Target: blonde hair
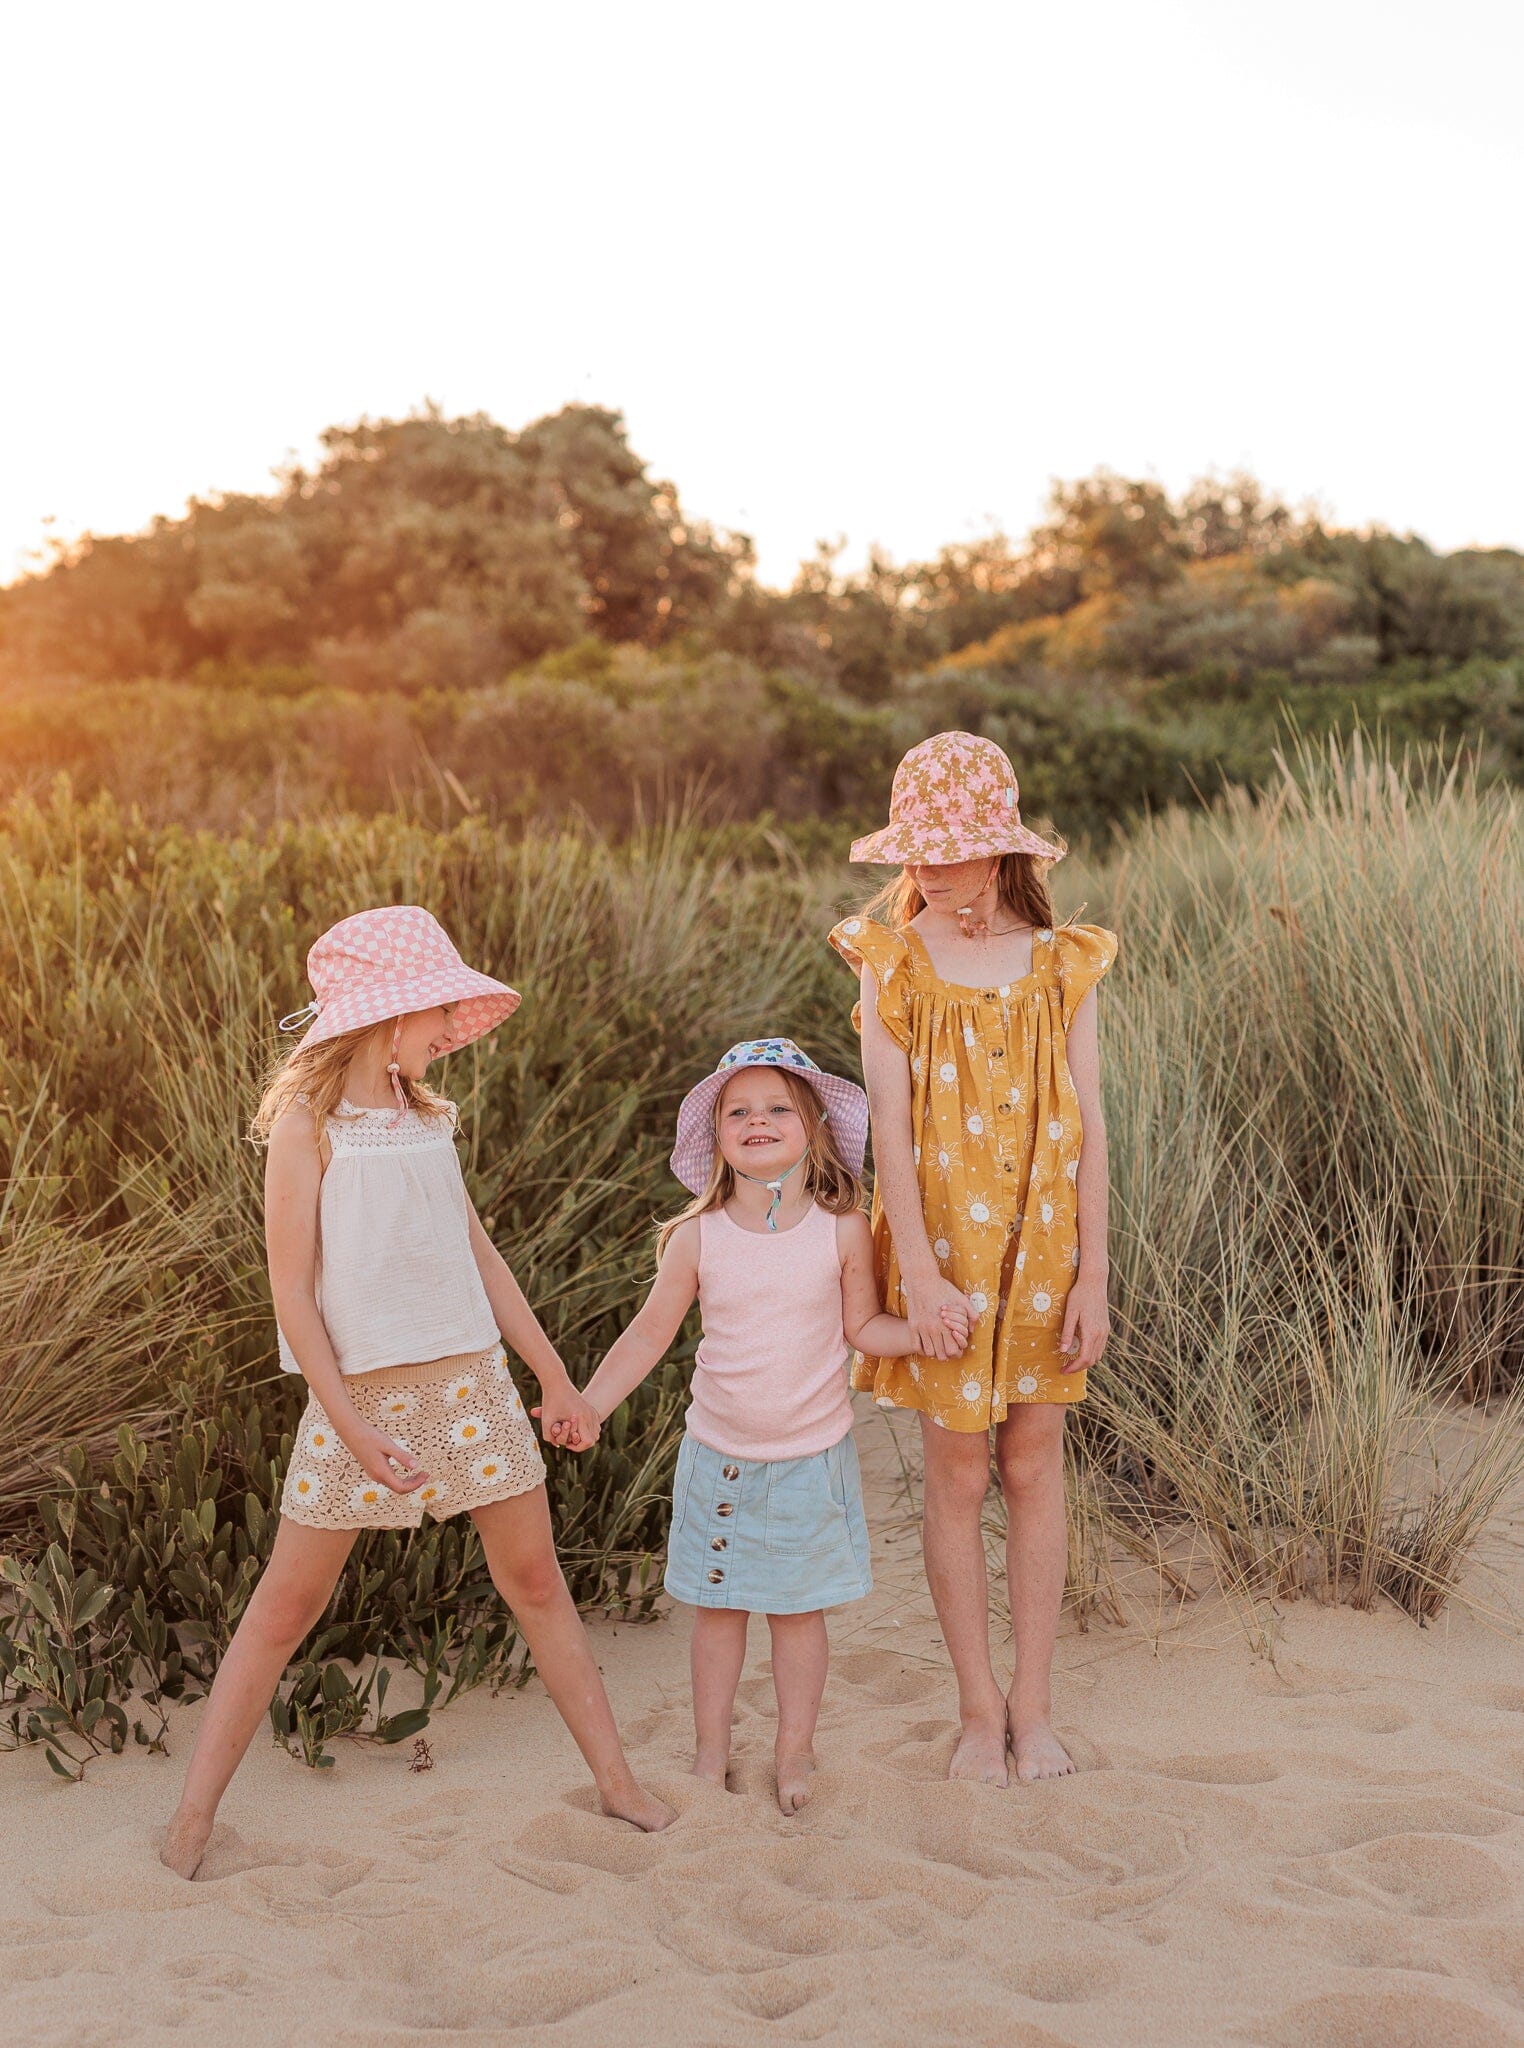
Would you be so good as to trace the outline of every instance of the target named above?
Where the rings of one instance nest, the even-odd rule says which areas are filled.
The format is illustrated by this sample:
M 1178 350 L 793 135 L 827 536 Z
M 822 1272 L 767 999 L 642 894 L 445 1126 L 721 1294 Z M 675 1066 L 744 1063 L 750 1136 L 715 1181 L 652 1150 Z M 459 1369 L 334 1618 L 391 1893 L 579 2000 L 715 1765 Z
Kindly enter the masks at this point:
M 327 1118 L 339 1112 L 350 1066 L 371 1041 L 384 1038 L 388 1048 L 396 1019 L 386 1019 L 308 1046 L 300 1046 L 275 1063 L 268 1076 L 248 1134 L 254 1144 L 266 1144 L 277 1120 L 298 1105 L 310 1111 L 318 1137 L 322 1138 Z M 399 1074 L 397 1078 L 408 1108 L 430 1118 L 449 1114 L 452 1106 L 448 1099 L 418 1080 Z
M 786 1088 L 806 1128 L 806 1148 L 801 1168 L 804 1192 L 822 1208 L 835 1215 L 848 1214 L 865 1206 L 862 1182 L 845 1163 L 836 1144 L 834 1132 L 818 1095 L 808 1081 L 792 1070 L 772 1069 Z M 686 1221 L 722 1207 L 736 1191 L 736 1174 L 719 1147 L 719 1113 L 726 1091 L 723 1087 L 716 1095 L 713 1108 L 715 1147 L 710 1173 L 702 1190 L 676 1215 L 659 1225 L 655 1254 L 659 1265 L 673 1233 Z M 740 1068 L 737 1073 L 755 1070 Z
M 1053 863 L 1029 853 L 1013 852 L 998 856 L 998 891 L 1000 906 L 1034 928 L 1051 928 L 1055 922 L 1046 876 Z M 925 905 L 925 899 L 906 869 L 888 881 L 866 904 L 860 915 L 881 915 L 895 930 L 904 929 Z M 1061 851 L 1067 850 L 1061 838 L 1054 841 Z

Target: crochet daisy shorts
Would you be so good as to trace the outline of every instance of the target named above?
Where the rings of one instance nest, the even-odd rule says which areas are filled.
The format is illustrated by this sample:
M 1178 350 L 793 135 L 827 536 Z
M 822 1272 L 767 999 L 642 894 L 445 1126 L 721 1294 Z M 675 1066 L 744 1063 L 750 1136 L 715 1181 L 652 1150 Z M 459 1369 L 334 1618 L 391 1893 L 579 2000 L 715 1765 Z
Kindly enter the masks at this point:
M 311 1395 L 298 1427 L 281 1501 L 281 1513 L 300 1525 L 323 1529 L 417 1528 L 426 1512 L 438 1519 L 532 1490 L 546 1478 L 543 1458 L 500 1344 L 481 1354 L 371 1371 L 350 1377 L 346 1385 L 358 1413 L 417 1455 L 430 1478 L 422 1487 L 402 1494 L 367 1477 L 342 1441 L 315 1395 Z

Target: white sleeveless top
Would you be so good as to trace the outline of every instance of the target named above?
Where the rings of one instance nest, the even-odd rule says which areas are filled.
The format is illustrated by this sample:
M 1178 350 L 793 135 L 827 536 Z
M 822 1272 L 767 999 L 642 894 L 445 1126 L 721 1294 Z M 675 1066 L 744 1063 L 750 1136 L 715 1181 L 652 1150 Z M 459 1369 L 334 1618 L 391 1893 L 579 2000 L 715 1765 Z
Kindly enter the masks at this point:
M 405 1364 L 425 1363 L 490 1348 L 500 1335 L 470 1246 L 468 1202 L 454 1140 L 456 1114 L 429 1119 L 413 1111 L 357 1109 L 346 1102 L 326 1126 L 332 1156 L 321 1180 L 315 1298 L 343 1374 L 350 1375 Z M 281 1367 L 292 1374 L 300 1370 L 284 1333 L 278 1331 Z

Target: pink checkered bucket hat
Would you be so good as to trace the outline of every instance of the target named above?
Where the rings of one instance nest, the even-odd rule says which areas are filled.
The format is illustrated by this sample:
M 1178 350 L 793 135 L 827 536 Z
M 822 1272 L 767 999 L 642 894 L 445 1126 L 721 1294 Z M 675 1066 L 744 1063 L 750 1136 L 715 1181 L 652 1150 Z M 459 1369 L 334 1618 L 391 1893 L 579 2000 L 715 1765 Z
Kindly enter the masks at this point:
M 1063 851 L 1021 825 L 1017 780 L 1010 760 L 995 742 L 978 735 L 953 730 L 935 735 L 908 751 L 897 768 L 892 787 L 890 825 L 853 843 L 850 856 L 854 863 L 882 865 L 921 863 L 935 866 L 1022 852 L 1051 862 L 1063 858 Z
M 280 1020 L 280 1030 L 292 1033 L 307 1024 L 297 1050 L 366 1026 L 439 1005 L 454 1005 L 451 1034 L 457 1048 L 485 1035 L 511 1016 L 522 999 L 514 989 L 466 966 L 452 941 L 430 911 L 406 904 L 365 910 L 344 919 L 314 941 L 307 958 L 307 974 L 316 998 L 306 1008 Z
M 861 1175 L 869 1127 L 868 1097 L 858 1085 L 820 1069 L 791 1039 L 764 1038 L 739 1042 L 723 1055 L 715 1071 L 688 1092 L 679 1108 L 676 1144 L 670 1158 L 671 1171 L 691 1193 L 701 1193 L 707 1182 L 716 1150 L 715 1101 L 734 1074 L 746 1068 L 775 1067 L 795 1072 L 811 1086 L 823 1105 L 839 1157 L 854 1175 Z

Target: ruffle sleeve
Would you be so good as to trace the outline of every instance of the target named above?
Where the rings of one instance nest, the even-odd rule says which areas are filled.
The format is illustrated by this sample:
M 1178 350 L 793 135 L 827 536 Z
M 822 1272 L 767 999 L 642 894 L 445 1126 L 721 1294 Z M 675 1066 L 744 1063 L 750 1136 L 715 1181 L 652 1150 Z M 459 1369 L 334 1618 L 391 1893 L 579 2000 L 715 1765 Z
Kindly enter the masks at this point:
M 1111 968 L 1118 950 L 1118 940 L 1114 934 L 1100 927 L 1083 925 L 1056 928 L 1063 1027 L 1067 1032 L 1084 997 Z
M 851 917 L 838 924 L 828 935 L 828 942 L 855 972 L 866 964 L 873 971 L 878 985 L 877 1012 L 889 1033 L 905 1052 L 912 1050 L 912 1028 L 910 999 L 912 974 L 909 948 L 904 938 L 868 917 Z M 853 1026 L 861 1033 L 861 1000 L 852 1010 Z

